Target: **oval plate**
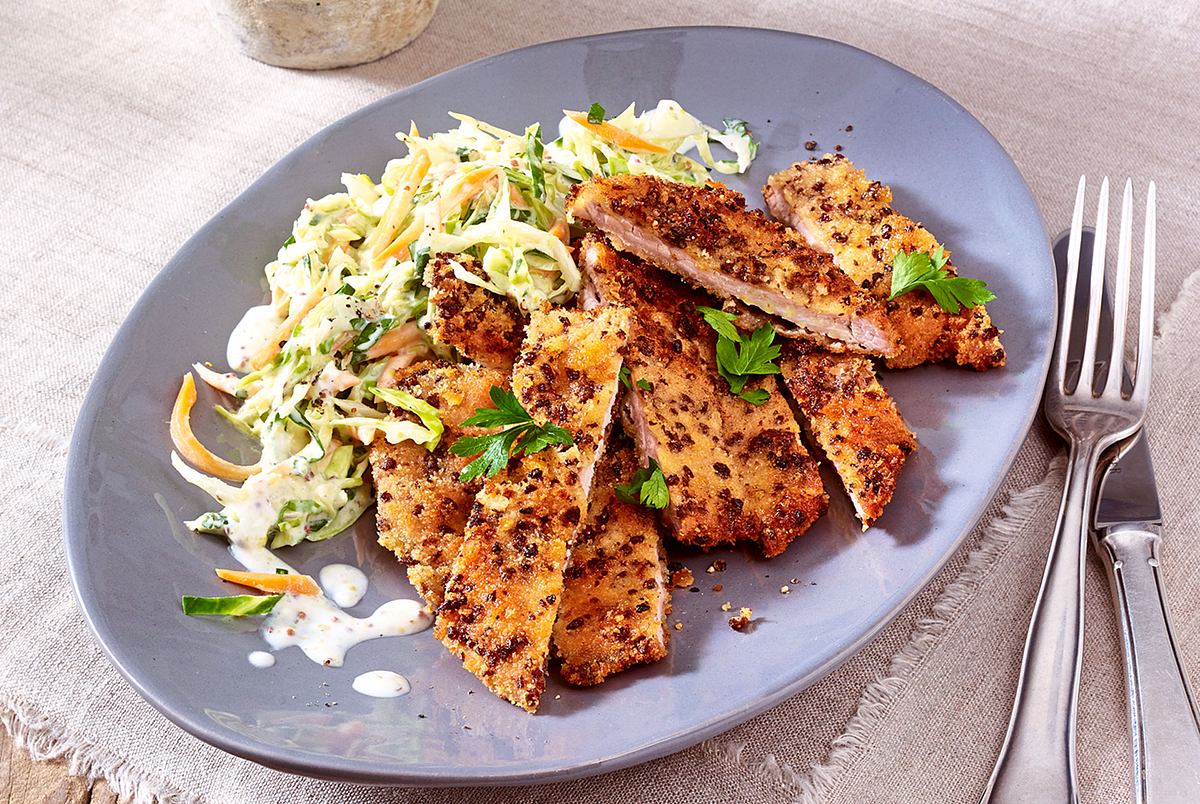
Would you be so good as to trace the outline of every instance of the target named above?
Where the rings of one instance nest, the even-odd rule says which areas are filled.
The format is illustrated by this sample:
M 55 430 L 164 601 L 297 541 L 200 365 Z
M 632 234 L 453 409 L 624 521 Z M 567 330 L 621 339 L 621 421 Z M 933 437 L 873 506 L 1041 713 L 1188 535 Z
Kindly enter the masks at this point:
M 764 29 L 678 28 L 617 33 L 539 45 L 466 65 L 391 95 L 326 128 L 276 165 L 196 234 L 152 282 L 116 336 L 87 396 L 73 440 L 65 501 L 67 554 L 84 615 L 114 663 L 139 693 L 182 728 L 228 752 L 289 772 L 356 782 L 427 785 L 523 783 L 596 774 L 667 754 L 729 728 L 814 683 L 861 647 L 928 582 L 975 524 L 1009 467 L 1036 411 L 1051 347 L 1056 295 L 1050 251 L 1037 206 L 1010 158 L 978 121 L 942 92 L 888 62 L 840 43 Z M 649 106 L 668 96 L 705 121 L 744 117 L 763 144 L 750 173 L 727 181 L 757 205 L 766 175 L 808 155 L 802 144 L 813 138 L 826 150 L 837 144 L 870 176 L 893 187 L 897 208 L 925 224 L 951 248 L 964 273 L 986 279 L 999 297 L 988 309 L 1006 332 L 1009 367 L 984 374 L 941 366 L 888 374 L 885 381 L 921 442 L 881 523 L 862 535 L 838 490 L 829 514 L 783 556 L 769 563 L 740 552 L 685 556 L 701 591 L 676 591 L 670 658 L 583 691 L 551 681 L 540 713 L 532 717 L 491 696 L 429 634 L 366 643 L 351 652 L 343 669 L 322 668 L 290 648 L 270 671 L 251 668 L 246 654 L 264 646 L 251 624 L 181 616 L 180 594 L 220 594 L 211 568 L 231 563 L 219 540 L 189 533 L 178 522 L 211 507 L 203 493 L 181 481 L 170 467 L 166 422 L 180 375 L 196 360 L 220 361 L 227 335 L 245 308 L 262 300 L 261 266 L 272 259 L 303 201 L 336 190 L 342 170 L 379 174 L 387 160 L 403 153 L 393 134 L 415 120 L 424 132 L 451 127 L 451 109 L 513 130 L 537 120 L 553 131 L 563 108 Z M 361 565 L 373 584 L 357 612 L 412 592 L 395 560 L 375 544 L 371 516 L 352 533 L 291 549 L 286 558 L 308 573 L 333 560 Z M 388 701 L 351 692 L 353 676 L 372 669 L 394 669 L 411 678 L 412 694 Z M 727 627 L 724 602 L 753 608 L 758 627 L 747 635 Z M 234 451 L 215 426 L 206 436 L 219 450 Z M 718 576 L 704 571 L 713 558 L 725 558 L 729 568 Z

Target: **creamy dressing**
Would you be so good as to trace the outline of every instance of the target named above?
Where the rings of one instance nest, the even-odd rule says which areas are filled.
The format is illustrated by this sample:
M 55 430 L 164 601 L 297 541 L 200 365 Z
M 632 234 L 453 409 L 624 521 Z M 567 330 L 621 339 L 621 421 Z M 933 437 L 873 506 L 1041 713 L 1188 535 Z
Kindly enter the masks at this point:
M 264 537 L 276 524 L 280 509 L 288 500 L 311 499 L 322 503 L 332 510 L 337 510 L 346 504 L 348 496 L 335 479 L 311 478 L 294 474 L 290 462 L 280 464 L 251 476 L 245 481 L 234 498 L 223 500 L 229 519 L 229 539 L 232 545 L 250 549 L 260 549 Z M 271 555 L 270 560 L 279 561 Z M 256 567 L 253 571 L 264 571 Z
M 325 596 L 304 596 L 288 594 L 281 599 L 263 623 L 262 634 L 273 650 L 296 645 L 312 660 L 326 666 L 342 666 L 347 650 L 362 642 L 383 637 L 408 635 L 428 628 L 433 619 L 416 600 L 393 600 L 383 604 L 366 618 L 357 618 L 345 612 Z
M 313 595 L 285 594 L 263 621 L 260 632 L 273 651 L 295 645 L 313 661 L 328 666 L 341 666 L 348 651 L 357 644 L 382 637 L 409 635 L 427 629 L 434 620 L 418 600 L 399 599 L 386 602 L 365 618 L 354 617 L 343 610 L 357 604 L 368 589 L 368 578 L 357 568 L 344 564 L 331 564 L 321 569 L 317 576 L 325 594 Z M 264 546 L 243 543 L 230 544 L 230 554 L 249 571 L 272 573 L 281 569 L 293 573 L 298 572 Z
M 364 573 L 356 567 L 345 564 L 330 564 L 320 570 L 318 580 L 323 591 L 337 606 L 344 608 L 349 608 L 360 602 L 368 587 L 368 580 Z
M 234 558 L 248 570 L 252 572 L 273 573 L 281 569 L 293 574 L 298 572 L 265 547 L 261 546 L 243 546 L 235 543 L 230 545 L 230 552 Z
M 405 677 L 391 671 L 377 670 L 363 673 L 357 676 L 352 683 L 352 688 L 356 691 L 367 696 L 383 698 L 397 697 L 409 693 L 411 686 Z
M 253 651 L 247 656 L 250 664 L 257 668 L 262 669 L 272 667 L 275 663 L 276 659 L 272 653 L 264 651 Z
M 231 333 L 227 346 L 226 358 L 229 365 L 235 371 L 244 373 L 251 370 L 249 359 L 269 344 L 274 332 L 282 325 L 282 320 L 276 313 L 272 305 L 260 305 L 250 307 Z

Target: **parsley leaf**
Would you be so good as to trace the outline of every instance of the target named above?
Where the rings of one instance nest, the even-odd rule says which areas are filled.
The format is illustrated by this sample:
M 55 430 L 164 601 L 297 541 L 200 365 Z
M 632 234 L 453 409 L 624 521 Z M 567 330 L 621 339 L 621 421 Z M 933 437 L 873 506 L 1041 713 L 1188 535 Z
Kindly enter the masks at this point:
M 452 453 L 461 457 L 477 456 L 460 472 L 460 481 L 465 483 L 480 476 L 493 477 L 506 467 L 511 457 L 517 454 L 529 455 L 553 445 L 568 446 L 575 442 L 567 429 L 549 423 L 539 424 L 534 421 L 513 393 L 497 386 L 492 386 L 489 395 L 495 408 L 477 408 L 475 413 L 462 422 L 462 426 L 495 427 L 506 428 L 497 432 L 479 436 L 468 436 L 457 439 L 449 448 Z
M 919 288 L 927 290 L 944 310 L 956 315 L 963 308 L 969 308 L 989 302 L 996 298 L 983 281 L 959 276 L 952 276 L 944 267 L 948 261 L 942 245 L 931 253 L 898 251 L 893 259 L 890 300 Z
M 756 405 L 763 405 L 769 398 L 769 393 L 766 389 L 758 388 L 740 392 L 737 396 L 750 403 Z
M 775 362 L 781 353 L 781 347 L 773 342 L 777 333 L 768 323 L 757 329 L 747 338 L 734 327 L 735 314 L 707 307 L 696 308 L 718 335 L 716 350 L 718 374 L 728 382 L 731 392 L 751 404 L 762 405 L 769 397 L 769 392 L 762 388 L 745 391 L 745 386 L 751 377 L 781 373 Z
M 720 335 L 735 342 L 740 342 L 741 337 L 739 331 L 734 327 L 732 322 L 736 320 L 737 315 L 725 311 L 703 306 L 696 307 L 709 325 Z
M 651 459 L 648 467 L 641 467 L 637 470 L 628 484 L 613 486 L 619 499 L 634 504 L 640 504 L 647 507 L 657 509 L 664 509 L 669 503 L 669 492 L 666 481 L 661 469 L 655 460 Z
M 598 103 L 593 102 L 590 106 L 587 113 L 587 119 L 589 123 L 598 124 L 605 121 L 606 113 L 605 108 Z
M 622 385 L 628 390 L 632 390 L 635 384 L 639 389 L 648 392 L 653 390 L 653 384 L 644 379 L 637 379 L 636 383 L 632 381 L 632 376 L 628 366 L 623 365 L 619 371 L 619 379 Z

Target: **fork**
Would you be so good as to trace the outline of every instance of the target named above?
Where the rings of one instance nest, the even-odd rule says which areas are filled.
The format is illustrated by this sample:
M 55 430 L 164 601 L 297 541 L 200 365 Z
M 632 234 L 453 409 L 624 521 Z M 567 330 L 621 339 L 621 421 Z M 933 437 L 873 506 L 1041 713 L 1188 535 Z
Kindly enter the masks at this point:
M 1069 443 L 1067 480 L 1048 559 L 1027 636 L 1020 675 L 1007 734 L 982 803 L 1078 802 L 1075 755 L 1076 708 L 1082 651 L 1084 566 L 1098 463 L 1109 449 L 1134 435 L 1141 429 L 1150 388 L 1155 259 L 1155 185 L 1150 183 L 1146 199 L 1137 354 L 1132 390 L 1127 397 L 1122 388 L 1126 330 L 1130 295 L 1133 210 L 1132 182 L 1127 180 L 1122 203 L 1115 282 L 1115 297 L 1110 354 L 1097 357 L 1104 285 L 1109 211 L 1109 182 L 1106 176 L 1101 185 L 1097 209 L 1083 352 L 1075 380 L 1070 353 L 1083 224 L 1086 177 L 1079 180 L 1068 247 L 1067 274 L 1054 357 L 1044 396 L 1044 413 L 1052 428 Z M 1097 359 L 1109 369 L 1098 377 Z

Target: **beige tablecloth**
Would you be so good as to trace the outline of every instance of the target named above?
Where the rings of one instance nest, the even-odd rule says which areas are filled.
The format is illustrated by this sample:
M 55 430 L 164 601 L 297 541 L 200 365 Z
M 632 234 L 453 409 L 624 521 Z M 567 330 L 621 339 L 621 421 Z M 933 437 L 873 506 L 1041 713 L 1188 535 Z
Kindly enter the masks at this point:
M 1200 366 L 1200 280 L 1192 229 L 1200 214 L 1194 185 L 1200 150 L 1200 19 L 1193 3 L 1103 2 L 798 2 L 716 4 L 702 0 L 531 3 L 508 0 L 445 0 L 429 30 L 409 48 L 376 64 L 328 73 L 290 72 L 247 61 L 211 26 L 199 0 L 11 0 L 0 7 L 0 218 L 7 221 L 0 301 L 0 622 L 0 720 L 38 755 L 67 754 L 78 770 L 105 775 L 119 792 L 218 802 L 290 801 L 699 801 L 974 802 L 980 794 L 1005 727 L 1023 638 L 1062 484 L 1053 441 L 1039 424 L 980 529 L 923 594 L 870 646 L 817 686 L 737 729 L 681 754 L 605 777 L 527 790 L 446 792 L 357 788 L 284 776 L 226 755 L 182 733 L 134 694 L 108 665 L 74 607 L 61 551 L 60 502 L 67 438 L 89 378 L 116 328 L 142 289 L 185 238 L 276 160 L 325 124 L 395 89 L 480 56 L 563 36 L 656 25 L 714 23 L 784 28 L 841 39 L 889 58 L 945 89 L 981 119 L 1010 150 L 1038 198 L 1052 232 L 1063 227 L 1079 173 L 1156 178 L 1160 189 L 1160 339 L 1151 426 L 1153 450 L 1166 491 L 1166 568 L 1189 668 L 1200 669 L 1200 467 L 1200 404 L 1195 377 Z M 1087 801 L 1128 801 L 1129 772 L 1118 647 L 1103 577 L 1094 565 L 1089 573 L 1085 675 L 1081 703 L 1079 770 Z M 764 76 L 764 80 L 805 80 L 802 74 Z

